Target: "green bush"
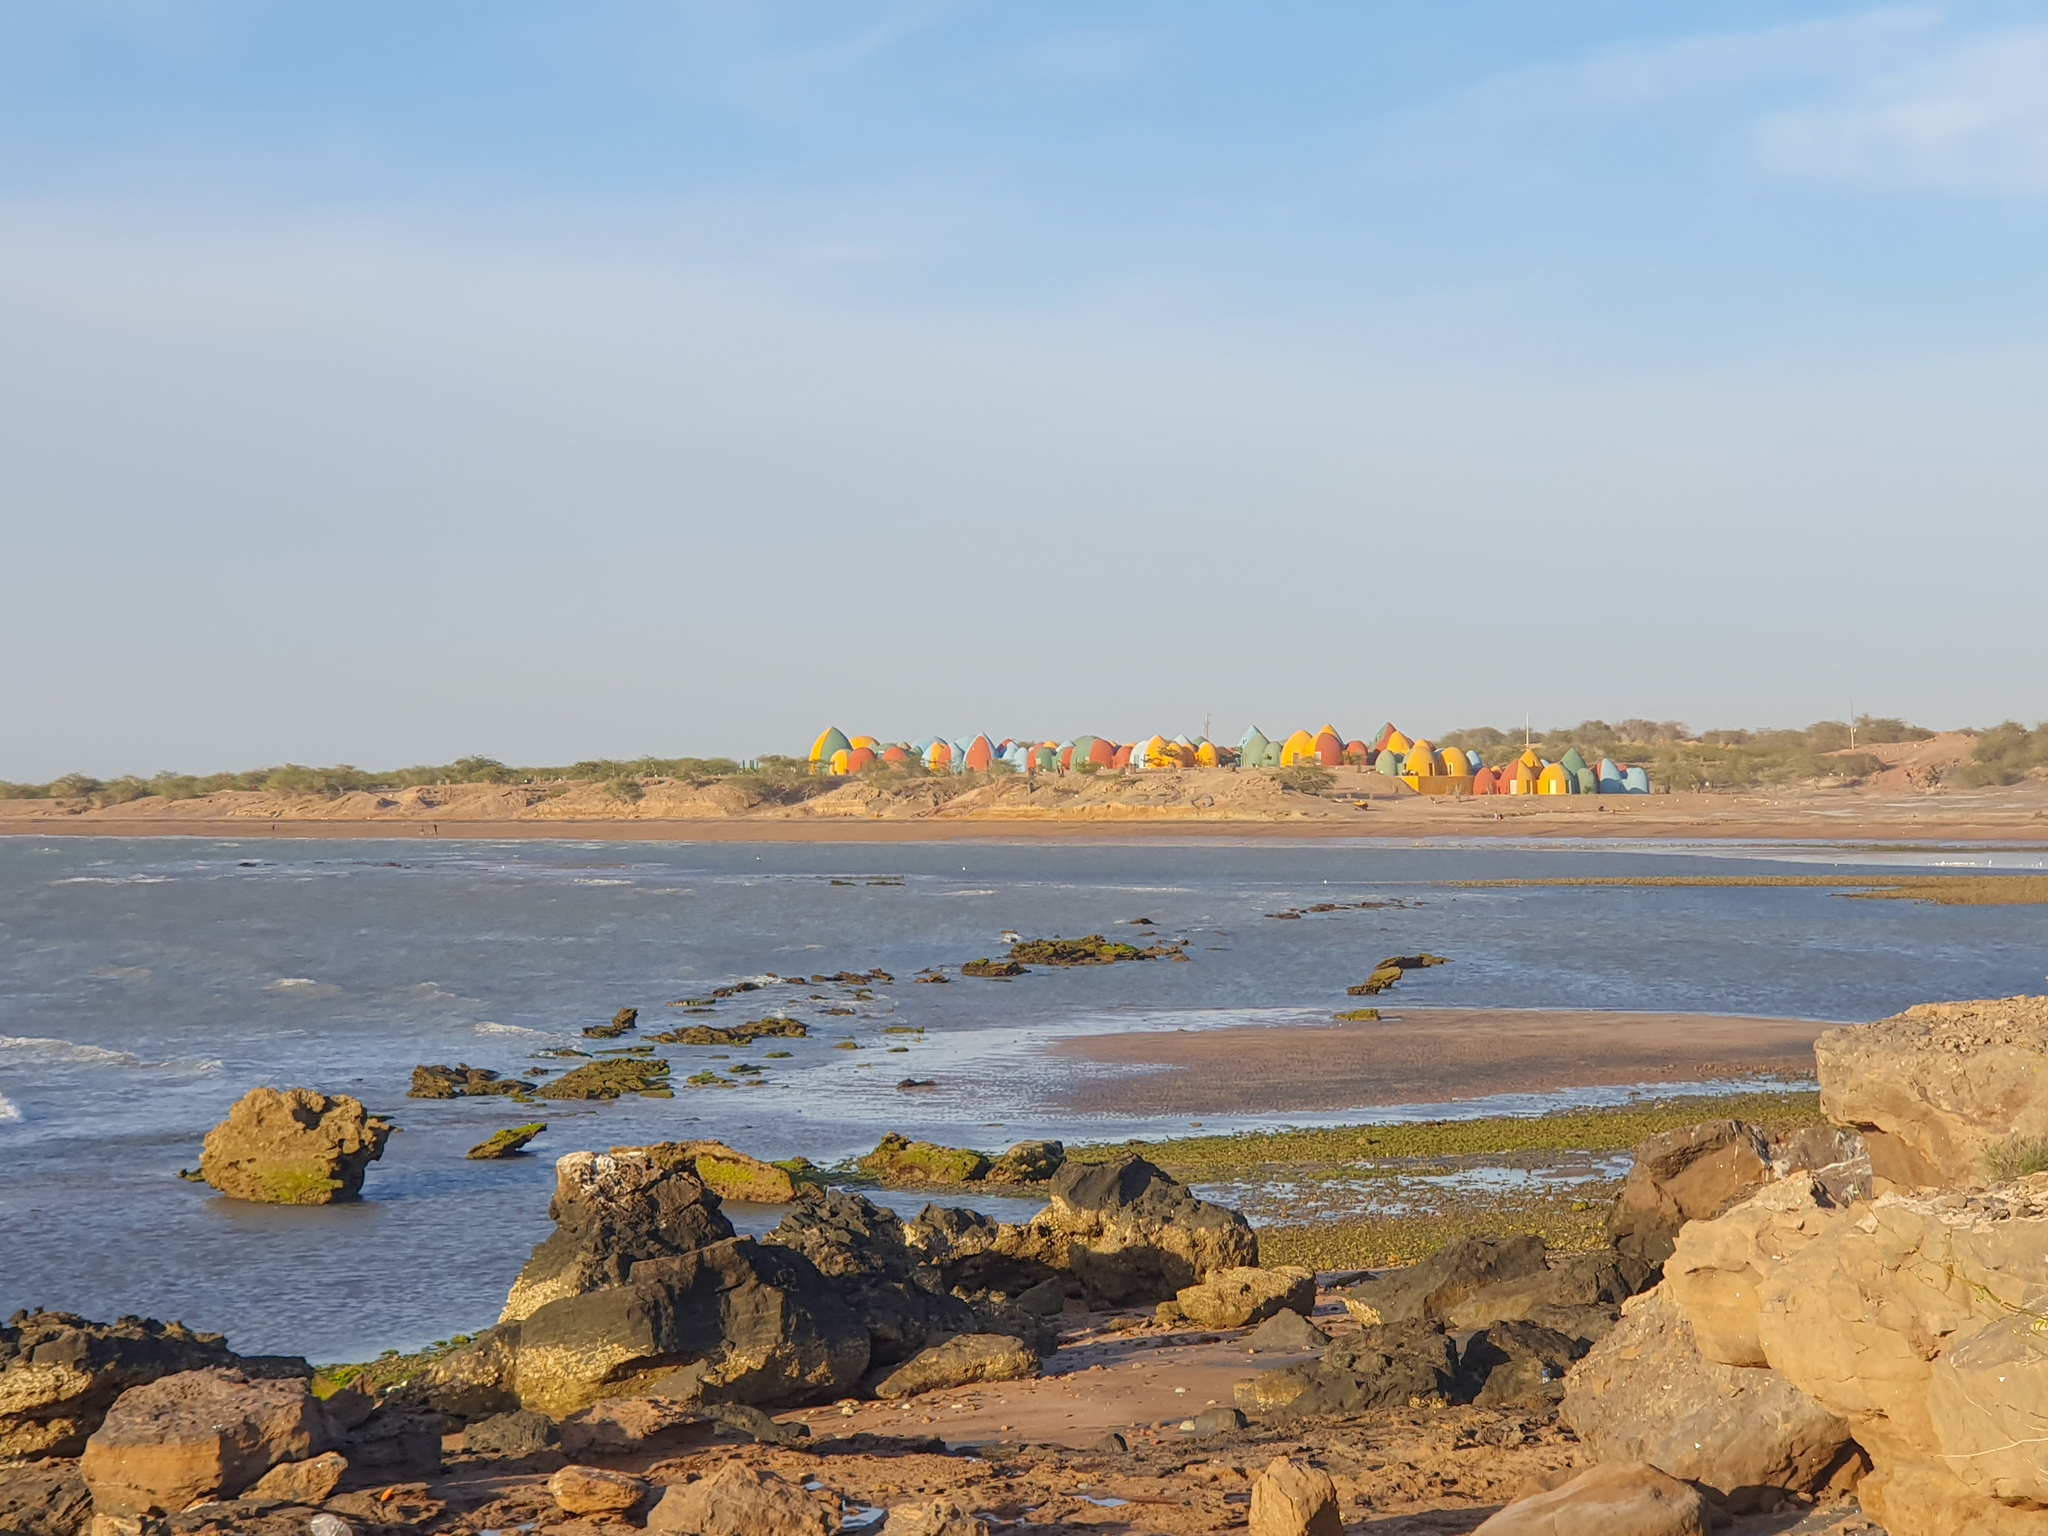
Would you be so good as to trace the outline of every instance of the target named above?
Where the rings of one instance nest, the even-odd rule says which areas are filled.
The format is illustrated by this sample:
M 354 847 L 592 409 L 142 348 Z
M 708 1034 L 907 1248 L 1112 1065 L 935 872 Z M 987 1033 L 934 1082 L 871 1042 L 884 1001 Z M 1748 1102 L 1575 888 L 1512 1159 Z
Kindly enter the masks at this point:
M 1971 762 L 1956 771 L 1957 783 L 1973 786 L 2013 784 L 2048 764 L 2048 722 L 2031 730 L 2013 721 L 2007 721 L 1980 734 Z

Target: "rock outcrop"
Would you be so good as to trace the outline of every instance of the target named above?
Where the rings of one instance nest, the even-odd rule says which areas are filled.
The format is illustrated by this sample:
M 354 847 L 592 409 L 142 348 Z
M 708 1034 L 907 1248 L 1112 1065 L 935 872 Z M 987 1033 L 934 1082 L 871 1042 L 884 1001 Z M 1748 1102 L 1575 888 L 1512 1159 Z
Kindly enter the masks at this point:
M 175 1513 L 202 1499 L 236 1496 L 280 1463 L 301 1461 L 322 1450 L 330 1429 L 305 1380 L 252 1380 L 231 1369 L 207 1369 L 166 1376 L 122 1394 L 87 1443 L 78 1469 L 92 1492 L 96 1516 L 138 1516 L 152 1511 Z
M 557 1187 L 549 1210 L 557 1229 L 537 1247 L 511 1289 L 500 1322 L 517 1321 L 555 1300 L 624 1284 L 635 1262 L 685 1253 L 733 1236 L 732 1228 L 692 1169 L 662 1148 L 618 1148 L 607 1154 L 576 1152 L 557 1160 Z
M 2048 1148 L 2048 997 L 2024 997 L 1921 1005 L 1875 1024 L 1829 1030 L 1815 1042 L 1823 1110 L 1831 1121 L 1861 1131 L 1880 1189 L 1977 1189 L 2048 1165 L 2037 1149 Z
M 1094 1305 L 1115 1306 L 1157 1303 L 1225 1268 L 1257 1265 L 1257 1238 L 1239 1213 L 1201 1200 L 1150 1162 L 1133 1156 L 1096 1164 L 1065 1163 L 1052 1178 L 1049 1205 L 1007 1243 L 1014 1256 L 1036 1259 L 1051 1269 L 1071 1273 Z
M 957 1185 L 981 1180 L 991 1167 L 989 1159 L 979 1151 L 908 1139 L 893 1131 L 883 1137 L 875 1150 L 858 1160 L 861 1171 L 882 1182 L 894 1185 Z
M 1759 1366 L 1733 1366 L 1704 1358 L 1667 1284 L 1625 1303 L 1621 1322 L 1568 1374 L 1561 1415 L 1599 1462 L 1646 1463 L 1674 1477 L 1714 1489 L 1724 1500 L 1754 1499 L 1761 1490 L 1814 1491 L 1828 1484 L 1855 1453 L 1847 1421 L 1817 1404 L 1775 1371 Z
M 0 1459 L 78 1455 L 121 1393 L 168 1375 L 214 1367 L 232 1367 L 252 1376 L 309 1377 L 312 1371 L 304 1360 L 293 1358 L 244 1358 L 232 1353 L 221 1335 L 196 1333 L 179 1324 L 132 1317 L 105 1325 L 68 1312 L 17 1312 L 0 1331 Z
M 1216 1271 L 1197 1284 L 1182 1288 L 1171 1302 L 1161 1303 L 1161 1313 L 1171 1312 L 1203 1328 L 1232 1329 L 1259 1324 L 1285 1310 L 1304 1316 L 1313 1311 L 1316 1290 L 1314 1272 L 1294 1265 L 1276 1268 L 1237 1267 Z
M 784 1204 L 796 1198 L 801 1181 L 787 1168 L 751 1156 L 712 1139 L 657 1145 L 643 1149 L 652 1157 L 689 1170 L 722 1201 L 769 1204 Z M 636 1149 L 614 1149 L 615 1154 Z
M 313 1205 L 358 1198 L 368 1164 L 380 1158 L 391 1128 L 388 1123 L 368 1115 L 360 1101 L 345 1095 L 328 1096 L 306 1088 L 281 1090 L 261 1086 L 247 1093 L 205 1139 L 199 1170 L 206 1183 L 229 1197 L 269 1203 Z
M 78 1536 L 89 1527 L 92 1516 L 91 1493 L 73 1465 L 68 1463 L 27 1463 L 10 1466 L 0 1464 L 0 1532 L 7 1536 Z
M 1676 1233 L 1685 1223 L 1717 1216 L 1771 1178 L 1770 1148 L 1762 1134 L 1744 1123 L 1727 1118 L 1661 1133 L 1635 1148 L 1634 1163 L 1606 1223 L 1610 1240 L 1616 1250 L 1652 1270 L 1669 1256 Z

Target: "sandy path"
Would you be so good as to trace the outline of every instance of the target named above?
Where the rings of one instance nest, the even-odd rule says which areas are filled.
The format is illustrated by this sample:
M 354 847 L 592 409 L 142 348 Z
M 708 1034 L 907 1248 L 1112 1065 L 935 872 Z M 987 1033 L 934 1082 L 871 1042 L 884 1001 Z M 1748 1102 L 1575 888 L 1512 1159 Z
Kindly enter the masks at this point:
M 1077 1081 L 1065 1091 L 1061 1107 L 1081 1112 L 1205 1116 L 1326 1112 L 1568 1088 L 1812 1073 L 1812 1040 L 1831 1025 L 1817 1021 L 1669 1013 L 1382 1008 L 1382 1021 L 1326 1025 L 1251 1025 L 1213 1030 L 1084 1037 L 1051 1047 L 1052 1056 L 1117 1066 L 1156 1069 Z

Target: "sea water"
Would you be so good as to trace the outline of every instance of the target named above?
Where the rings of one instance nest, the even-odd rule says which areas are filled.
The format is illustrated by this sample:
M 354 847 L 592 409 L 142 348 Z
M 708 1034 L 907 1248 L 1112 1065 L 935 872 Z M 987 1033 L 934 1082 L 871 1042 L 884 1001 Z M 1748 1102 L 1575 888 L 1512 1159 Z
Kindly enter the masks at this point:
M 1993 849 L 1912 855 L 1799 845 L 1736 848 L 1239 842 L 854 846 L 274 839 L 255 833 L 241 840 L 0 837 L 0 1313 L 19 1305 L 180 1318 L 245 1350 L 353 1359 L 488 1325 L 529 1248 L 546 1233 L 553 1158 L 571 1150 L 698 1136 L 828 1165 L 872 1146 L 883 1130 L 993 1149 L 1033 1136 L 1089 1141 L 1186 1132 L 1188 1123 L 1068 1110 L 1066 1090 L 1107 1069 L 1045 1048 L 1081 1034 L 1326 1022 L 1378 957 L 1427 949 L 1455 962 L 1403 979 L 1407 1005 L 1688 1011 L 1867 1021 L 1921 1000 L 2041 990 L 2048 909 L 1855 901 L 1815 888 L 1462 888 L 1457 881 L 1582 875 L 1745 874 L 2012 864 Z M 402 1126 L 356 1203 L 305 1209 L 244 1205 L 176 1177 L 235 1099 L 258 1083 L 352 1093 Z M 601 1103 L 407 1100 L 414 1065 L 462 1062 L 512 1073 L 576 1063 L 536 1052 L 607 1047 L 580 1034 L 626 1005 L 641 1009 L 641 1033 L 690 1022 L 730 1024 L 786 1010 L 812 1034 L 724 1052 L 672 1046 L 676 1097 Z M 1034 972 L 1012 981 L 913 982 L 919 969 L 1003 954 L 1005 932 L 1180 942 L 1189 959 Z M 878 969 L 895 977 L 862 1002 L 846 986 L 763 987 L 700 1017 L 664 1005 L 746 979 Z M 1205 1123 L 1207 1129 L 1553 1107 L 1558 1095 Z M 531 1118 L 549 1124 L 532 1157 L 492 1164 L 463 1156 L 490 1131 Z M 766 1067 L 764 1086 L 691 1090 L 684 1076 L 748 1061 Z M 1292 919 L 1266 915 L 1325 902 L 1391 904 Z M 742 1230 L 764 1230 L 777 1212 L 735 1211 Z

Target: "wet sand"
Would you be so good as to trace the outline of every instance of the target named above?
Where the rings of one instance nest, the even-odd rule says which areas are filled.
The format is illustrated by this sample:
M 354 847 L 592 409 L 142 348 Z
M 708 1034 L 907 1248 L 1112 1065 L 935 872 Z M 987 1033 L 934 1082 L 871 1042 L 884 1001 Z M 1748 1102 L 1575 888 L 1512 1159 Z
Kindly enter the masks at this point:
M 1949 797 L 1822 797 L 1791 803 L 1707 794 L 1636 797 L 1560 797 L 1550 803 L 1492 799 L 1409 798 L 1358 809 L 1332 804 L 1332 815 L 1259 817 L 1206 814 L 1164 808 L 1118 814 L 950 815 L 910 818 L 749 814 L 722 818 L 638 816 L 517 819 L 383 815 L 357 818 L 278 815 L 121 815 L 117 809 L 70 814 L 50 811 L 46 802 L 0 802 L 0 836 L 377 839 L 548 840 L 681 843 L 906 844 L 966 841 L 1033 843 L 1111 843 L 1137 841 L 1299 841 L 1443 838 L 1785 840 L 1902 845 L 1985 842 L 2032 849 L 2048 846 L 2048 786 L 2027 785 L 2014 790 Z
M 1212 1030 L 1085 1037 L 1051 1047 L 1052 1056 L 1130 1069 L 1074 1083 L 1060 1102 L 1071 1111 L 1191 1117 L 1332 1112 L 1584 1087 L 1811 1076 L 1813 1039 L 1833 1025 L 1819 1021 L 1673 1013 L 1382 1008 L 1382 1020 L 1316 1025 L 1253 1025 Z

